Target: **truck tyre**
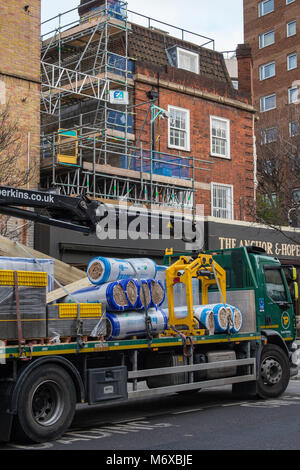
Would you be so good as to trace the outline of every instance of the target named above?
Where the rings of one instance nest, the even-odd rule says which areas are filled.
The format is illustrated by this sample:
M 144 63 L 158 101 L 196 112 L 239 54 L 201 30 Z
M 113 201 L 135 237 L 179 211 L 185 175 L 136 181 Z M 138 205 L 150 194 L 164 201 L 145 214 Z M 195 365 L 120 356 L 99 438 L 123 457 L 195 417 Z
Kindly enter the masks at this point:
M 76 393 L 74 384 L 69 374 L 62 368 L 58 366 L 49 364 L 38 368 L 33 371 L 25 379 L 21 386 L 18 398 L 17 409 L 17 415 L 15 416 L 13 428 L 13 439 L 19 442 L 27 442 L 40 443 L 57 439 L 69 428 L 74 416 L 76 405 Z
M 259 375 L 257 383 L 257 390 L 258 396 L 264 399 L 278 397 L 284 393 L 289 383 L 290 377 L 289 361 L 284 351 L 279 347 L 272 344 L 268 344 L 263 348 L 260 361 L 259 372 L 258 370 Z

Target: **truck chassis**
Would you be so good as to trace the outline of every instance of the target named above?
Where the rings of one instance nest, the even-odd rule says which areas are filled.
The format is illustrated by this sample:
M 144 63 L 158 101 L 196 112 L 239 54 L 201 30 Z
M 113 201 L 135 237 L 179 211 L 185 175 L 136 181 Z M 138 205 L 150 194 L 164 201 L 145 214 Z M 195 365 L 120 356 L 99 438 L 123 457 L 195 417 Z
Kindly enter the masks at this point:
M 21 352 L 18 345 L 6 345 L 0 349 L 0 358 L 3 362 L 0 367 L 0 440 L 6 442 L 12 439 L 23 442 L 43 442 L 59 438 L 69 427 L 73 419 L 77 403 L 86 403 L 90 405 L 113 403 L 175 393 L 186 393 L 206 388 L 227 385 L 233 385 L 233 391 L 251 393 L 265 398 L 277 396 L 283 393 L 289 382 L 289 357 L 284 344 L 280 347 L 272 344 L 272 350 L 280 354 L 277 357 L 272 353 L 264 366 L 261 359 L 268 340 L 259 332 L 245 334 L 185 337 L 159 337 L 151 340 L 95 341 L 85 341 L 78 349 L 78 342 L 55 344 L 26 344 Z M 207 351 L 219 354 L 219 360 L 209 363 L 204 359 Z M 229 349 L 233 352 L 237 359 L 225 360 Z

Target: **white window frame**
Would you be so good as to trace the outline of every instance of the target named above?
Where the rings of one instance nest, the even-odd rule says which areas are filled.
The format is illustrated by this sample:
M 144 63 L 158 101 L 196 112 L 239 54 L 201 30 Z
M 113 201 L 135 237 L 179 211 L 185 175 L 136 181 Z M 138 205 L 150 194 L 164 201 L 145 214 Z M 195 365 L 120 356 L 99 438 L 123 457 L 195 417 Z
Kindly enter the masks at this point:
M 178 107 L 171 105 L 168 106 L 168 111 L 170 116 L 168 120 L 168 147 L 170 148 L 177 149 L 185 151 L 190 151 L 190 110 L 188 109 Z M 186 144 L 183 148 L 183 146 L 178 146 L 171 143 L 171 130 L 172 128 L 177 129 L 171 126 L 171 125 L 171 111 L 173 110 L 182 112 L 186 114 L 186 130 L 180 129 L 177 130 L 182 131 L 186 133 Z
M 264 129 L 261 130 L 261 144 L 264 145 L 269 144 L 273 142 L 276 142 L 278 133 L 278 128 L 274 126 L 275 127 L 272 127 Z
M 199 54 L 189 50 L 178 47 L 177 48 L 177 64 L 178 68 L 189 71 L 193 73 L 199 74 L 200 64 L 199 58 Z M 196 59 L 196 71 L 194 70 L 190 70 L 189 68 L 183 67 L 180 61 L 180 54 L 181 52 L 192 57 Z
M 274 29 L 273 29 L 259 35 L 259 47 L 260 49 L 273 45 L 275 42 L 275 33 Z M 269 44 L 265 45 L 265 36 L 272 33 L 273 35 L 274 41 Z
M 225 184 L 221 183 L 211 182 L 211 215 L 216 218 L 221 219 L 230 220 L 234 220 L 234 189 L 233 185 Z M 222 188 L 229 189 L 231 190 L 230 195 L 230 207 L 225 209 L 223 209 L 214 206 L 214 188 L 216 188 L 217 187 Z M 228 213 L 228 217 L 219 217 L 214 213 L 218 210 L 226 210 Z M 228 198 L 228 194 L 227 197 Z M 227 200 L 228 203 L 228 199 Z
M 271 13 L 274 11 L 274 0 L 262 0 L 258 5 L 258 16 L 261 17 Z M 271 1 L 273 1 L 273 9 L 265 14 L 264 9 L 265 4 L 266 4 Z
M 288 104 L 293 104 L 298 103 L 299 97 L 299 93 L 298 88 L 297 86 L 293 86 L 288 89 Z M 292 92 L 295 92 L 293 91 L 297 91 L 297 96 L 296 100 L 292 100 L 291 97 L 292 99 Z
M 292 121 L 290 122 L 289 123 L 289 137 L 294 137 L 299 135 L 299 122 L 297 121 Z M 293 124 L 295 124 L 296 122 L 297 128 L 296 132 L 293 133 L 292 130 Z
M 296 0 L 286 0 L 286 3 L 287 5 L 294 2 Z
M 276 68 L 275 61 L 273 61 L 266 64 L 261 65 L 259 68 L 259 77 L 261 81 L 274 77 L 276 74 Z M 274 72 L 273 74 L 266 77 L 265 71 L 267 67 L 272 66 L 270 65 L 274 65 Z
M 287 37 L 291 37 L 295 35 L 296 35 L 297 31 L 297 25 L 296 20 L 291 20 L 293 21 L 288 22 L 286 26 L 287 30 Z M 295 24 L 295 32 L 293 34 L 289 34 L 289 26 L 293 24 Z
M 296 69 L 298 66 L 298 57 L 296 51 L 295 53 L 291 53 L 287 55 L 287 69 L 288 71 Z M 296 59 L 296 66 L 294 67 L 290 67 L 289 64 L 289 60 L 293 57 L 297 58 Z
M 217 116 L 210 116 L 210 138 L 211 154 L 212 156 L 226 159 L 230 159 L 231 150 L 230 131 L 230 120 Z M 227 135 L 226 139 L 225 139 L 221 137 L 216 137 L 221 140 L 225 140 L 226 142 L 226 153 L 225 155 L 217 153 L 213 151 L 213 138 L 214 138 L 212 130 L 213 130 L 213 121 L 220 121 L 224 123 L 226 123 L 226 129 Z
M 274 92 L 273 94 L 267 95 L 260 98 L 260 112 L 267 112 L 271 110 L 276 109 L 277 105 L 277 100 L 276 95 Z M 273 97 L 274 95 L 275 97 L 275 106 L 271 108 L 265 109 L 265 103 L 267 98 Z M 262 103 L 264 103 L 263 107 L 262 104 Z

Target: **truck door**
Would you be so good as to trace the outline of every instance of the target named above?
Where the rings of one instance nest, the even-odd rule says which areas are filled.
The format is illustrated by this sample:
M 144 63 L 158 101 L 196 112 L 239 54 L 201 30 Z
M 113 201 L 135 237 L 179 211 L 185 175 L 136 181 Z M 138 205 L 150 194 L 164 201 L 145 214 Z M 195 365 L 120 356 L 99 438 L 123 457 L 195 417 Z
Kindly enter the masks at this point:
M 265 284 L 264 289 L 265 293 L 264 298 L 265 328 L 275 329 L 284 337 L 293 335 L 293 311 L 292 304 L 283 270 L 280 266 L 268 266 L 264 265 L 264 278 Z

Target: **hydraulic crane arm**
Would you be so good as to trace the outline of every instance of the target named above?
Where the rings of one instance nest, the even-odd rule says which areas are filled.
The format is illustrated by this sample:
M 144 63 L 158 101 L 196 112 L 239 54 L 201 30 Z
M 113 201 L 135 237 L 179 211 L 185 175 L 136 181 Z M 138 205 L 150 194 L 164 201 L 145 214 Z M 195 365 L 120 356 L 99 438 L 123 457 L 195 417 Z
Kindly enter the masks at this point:
M 86 196 L 73 197 L 60 195 L 48 192 L 38 191 L 0 186 L 0 214 L 24 219 L 64 228 L 88 234 L 95 232 L 97 223 L 96 211 L 100 204 L 99 202 L 90 199 Z M 33 211 L 25 207 L 36 209 Z
M 97 224 L 110 213 L 111 208 L 105 204 L 95 200 L 90 199 L 84 195 L 76 197 L 66 196 L 44 191 L 36 191 L 19 188 L 0 186 L 0 214 L 14 217 L 54 226 L 68 229 L 86 234 L 96 233 Z M 184 232 L 184 228 L 186 220 L 183 215 L 181 216 L 170 215 L 170 217 L 160 214 L 154 214 L 146 212 L 143 216 L 144 224 L 144 228 L 149 237 L 153 230 L 157 234 L 162 235 L 169 231 L 170 238 L 175 238 L 175 225 L 182 227 L 181 234 L 182 241 L 189 243 L 193 242 L 196 232 L 193 224 L 193 230 L 188 239 L 185 238 Z M 126 212 L 126 228 L 140 215 L 138 210 L 132 212 L 128 209 L 122 209 L 113 207 L 114 216 L 117 230 L 121 229 L 120 224 L 125 218 L 120 216 Z M 102 209 L 97 211 L 98 207 Z

